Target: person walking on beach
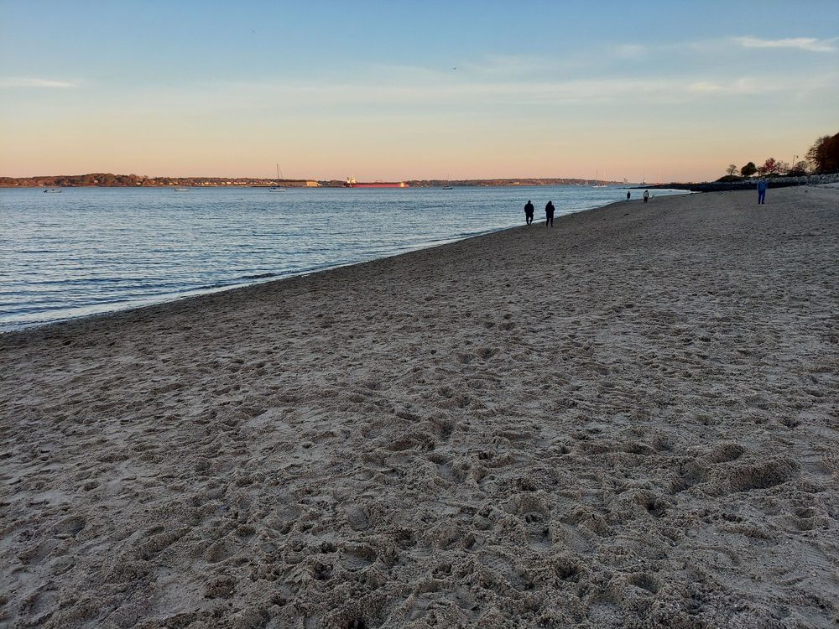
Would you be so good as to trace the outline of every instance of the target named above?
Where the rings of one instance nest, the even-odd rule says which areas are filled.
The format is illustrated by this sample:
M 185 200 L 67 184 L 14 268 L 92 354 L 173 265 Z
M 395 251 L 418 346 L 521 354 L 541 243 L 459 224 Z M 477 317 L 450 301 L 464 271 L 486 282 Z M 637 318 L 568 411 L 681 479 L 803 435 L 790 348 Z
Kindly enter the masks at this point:
M 529 199 L 527 203 L 524 207 L 525 215 L 526 219 L 526 223 L 528 226 L 532 224 L 534 216 L 535 209 L 531 201 Z
M 553 201 L 549 201 L 545 207 L 546 219 L 546 227 L 553 227 L 553 220 L 554 216 L 555 208 L 552 202 Z
M 757 185 L 758 195 L 758 204 L 765 204 L 765 199 L 766 191 L 768 187 L 768 182 L 764 179 L 760 179 Z
M 628 191 L 627 192 L 626 198 L 628 202 L 629 201 L 631 197 L 631 193 L 632 192 Z
M 643 194 L 643 197 L 644 203 L 647 203 L 649 199 L 649 191 L 647 190 L 645 190 Z

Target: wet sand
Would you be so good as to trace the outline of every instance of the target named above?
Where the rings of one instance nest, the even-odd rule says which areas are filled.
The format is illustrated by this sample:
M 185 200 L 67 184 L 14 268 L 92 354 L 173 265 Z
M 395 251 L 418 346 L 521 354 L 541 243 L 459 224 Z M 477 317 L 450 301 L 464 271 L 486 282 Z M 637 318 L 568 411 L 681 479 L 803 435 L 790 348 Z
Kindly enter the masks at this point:
M 0 627 L 294 627 L 298 628 L 449 627 L 836 627 L 839 615 L 839 188 L 771 189 L 763 207 L 752 192 L 714 193 L 631 202 L 557 219 L 553 231 L 539 224 L 335 271 L 0 337 Z

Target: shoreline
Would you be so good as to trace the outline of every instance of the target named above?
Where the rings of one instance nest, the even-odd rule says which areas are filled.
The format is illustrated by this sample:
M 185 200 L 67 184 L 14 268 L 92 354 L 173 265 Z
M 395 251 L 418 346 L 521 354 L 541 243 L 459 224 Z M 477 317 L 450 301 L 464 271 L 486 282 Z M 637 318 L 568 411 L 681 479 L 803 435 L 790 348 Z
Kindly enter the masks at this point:
M 475 238 L 481 238 L 489 235 L 515 229 L 519 227 L 509 227 L 478 234 L 464 238 L 434 244 L 375 259 L 359 262 L 354 262 L 324 267 L 282 277 L 267 278 L 262 281 L 257 281 L 235 285 L 218 287 L 206 290 L 196 289 L 195 294 L 186 294 L 144 305 L 130 306 L 116 310 L 77 316 L 51 322 L 23 324 L 27 327 L 4 330 L 0 330 L 0 340 L 6 335 L 18 335 L 58 326 L 70 325 L 76 323 L 94 323 L 96 319 L 109 319 L 122 315 L 154 308 L 160 308 L 191 300 L 197 300 L 219 294 L 256 288 L 269 284 L 304 278 L 341 269 L 369 264 L 380 261 L 407 255 L 422 251 L 444 247 Z M 591 211 L 600 208 L 592 208 L 584 211 Z
M 456 238 L 422 246 L 410 250 L 371 260 L 333 265 L 280 277 L 268 278 L 262 281 L 257 281 L 205 289 L 198 289 L 182 294 L 143 305 L 130 305 L 114 310 L 90 314 L 80 315 L 54 321 L 30 323 L 25 323 L 19 328 L 0 329 L 0 337 L 11 334 L 19 334 L 46 327 L 57 326 L 78 322 L 93 318 L 109 318 L 120 314 L 143 309 L 156 307 L 224 292 L 239 290 L 311 275 L 330 271 L 351 266 L 367 264 L 372 262 L 414 253 L 420 251 L 442 247 L 474 238 L 479 238 L 504 231 L 518 229 L 521 225 L 491 230 L 462 238 Z M 617 201 L 601 206 L 574 211 L 558 216 L 555 220 L 559 221 L 565 216 L 602 209 L 624 201 Z
M 839 518 L 839 432 L 837 428 L 839 268 L 839 188 L 771 190 L 763 207 L 750 192 L 658 197 L 651 203 L 622 202 L 558 217 L 552 230 L 536 223 L 364 263 L 143 308 L 0 335 L 0 384 L 3 535 L 0 545 L 0 624 L 66 627 L 348 627 L 512 626 L 833 627 L 839 616 Z

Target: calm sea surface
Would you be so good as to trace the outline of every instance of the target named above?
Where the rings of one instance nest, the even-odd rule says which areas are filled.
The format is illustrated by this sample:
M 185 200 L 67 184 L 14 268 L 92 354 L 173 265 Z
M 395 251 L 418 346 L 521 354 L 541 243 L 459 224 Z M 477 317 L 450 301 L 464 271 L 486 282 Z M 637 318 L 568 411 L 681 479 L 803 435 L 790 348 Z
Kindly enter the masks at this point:
M 175 299 L 180 297 L 370 260 L 523 224 L 523 204 L 532 198 L 538 219 L 544 219 L 544 204 L 553 199 L 558 216 L 625 199 L 626 188 L 550 187 L 423 189 L 292 189 L 280 193 L 258 188 L 226 189 L 191 189 L 187 192 L 153 188 L 73 188 L 51 195 L 37 189 L 0 190 L 0 332 L 19 328 Z M 655 190 L 657 196 L 681 192 Z

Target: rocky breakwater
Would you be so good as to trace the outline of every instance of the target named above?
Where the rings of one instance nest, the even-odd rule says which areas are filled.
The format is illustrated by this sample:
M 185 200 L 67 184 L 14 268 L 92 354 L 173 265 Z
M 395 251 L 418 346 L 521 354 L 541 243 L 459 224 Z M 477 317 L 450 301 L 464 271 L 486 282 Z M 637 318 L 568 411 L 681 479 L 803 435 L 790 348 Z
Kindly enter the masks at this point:
M 682 183 L 676 183 L 660 184 L 638 187 L 638 189 L 667 189 L 688 190 L 694 192 L 711 192 L 745 190 L 750 190 L 756 188 L 758 177 L 743 181 L 726 182 Z M 805 185 L 819 185 L 835 183 L 839 182 L 839 173 L 810 175 L 795 177 L 779 177 L 769 178 L 770 188 L 781 188 Z

